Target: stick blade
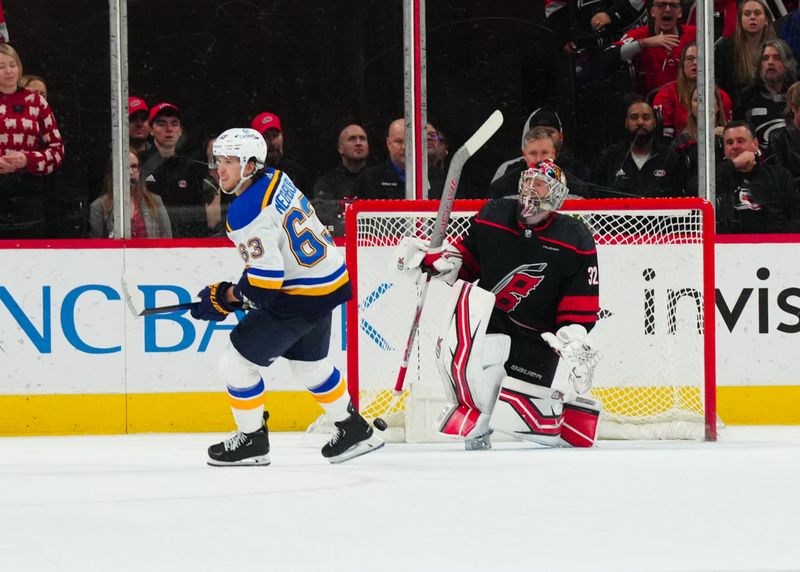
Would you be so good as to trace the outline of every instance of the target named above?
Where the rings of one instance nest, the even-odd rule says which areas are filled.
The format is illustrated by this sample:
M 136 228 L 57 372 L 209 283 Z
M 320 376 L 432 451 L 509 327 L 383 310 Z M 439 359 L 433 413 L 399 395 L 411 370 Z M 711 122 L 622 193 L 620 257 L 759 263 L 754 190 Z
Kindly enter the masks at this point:
M 175 312 L 190 309 L 198 303 L 193 302 L 191 303 L 185 303 L 167 306 L 148 308 L 141 311 L 137 316 L 145 316 L 157 314 L 161 314 Z
M 504 120 L 503 113 L 499 110 L 495 110 L 489 117 L 464 145 L 471 157 L 480 147 L 481 148 L 488 140 L 501 126 Z

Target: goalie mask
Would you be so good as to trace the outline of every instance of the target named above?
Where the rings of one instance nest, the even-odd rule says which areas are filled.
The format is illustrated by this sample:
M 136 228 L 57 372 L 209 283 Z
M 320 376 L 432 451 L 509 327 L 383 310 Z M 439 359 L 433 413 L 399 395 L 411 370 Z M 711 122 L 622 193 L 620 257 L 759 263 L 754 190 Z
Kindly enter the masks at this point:
M 217 157 L 237 157 L 240 162 L 240 181 L 233 190 L 226 191 L 220 187 L 221 191 L 227 194 L 236 194 L 243 184 L 264 168 L 267 154 L 267 145 L 263 137 L 256 130 L 248 128 L 235 128 L 224 131 L 214 142 L 212 154 L 214 165 L 209 164 L 209 168 L 216 168 Z M 250 161 L 254 161 L 255 167 L 251 175 L 245 175 L 246 166 Z
M 533 164 L 529 168 L 521 173 L 518 189 L 519 193 L 520 218 L 524 220 L 539 213 L 544 212 L 556 211 L 562 206 L 568 193 L 568 189 L 566 185 L 566 178 L 561 169 L 550 160 L 546 159 Z

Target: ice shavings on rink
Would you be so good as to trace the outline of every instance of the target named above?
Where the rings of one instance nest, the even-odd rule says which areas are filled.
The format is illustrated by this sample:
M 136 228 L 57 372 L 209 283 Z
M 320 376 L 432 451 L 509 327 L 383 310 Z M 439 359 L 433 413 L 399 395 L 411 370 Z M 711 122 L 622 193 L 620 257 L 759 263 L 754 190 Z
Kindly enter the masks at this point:
M 341 465 L 329 465 L 319 454 L 320 437 L 286 432 L 271 435 L 273 464 L 269 467 L 212 468 L 205 465 L 205 449 L 222 435 L 174 434 L 0 439 L 0 570 L 158 570 L 427 571 L 771 571 L 800 570 L 800 479 L 800 427 L 728 427 L 717 443 L 667 442 L 602 442 L 593 450 L 542 449 L 528 444 L 500 443 L 490 452 L 464 452 L 460 444 L 394 445 Z

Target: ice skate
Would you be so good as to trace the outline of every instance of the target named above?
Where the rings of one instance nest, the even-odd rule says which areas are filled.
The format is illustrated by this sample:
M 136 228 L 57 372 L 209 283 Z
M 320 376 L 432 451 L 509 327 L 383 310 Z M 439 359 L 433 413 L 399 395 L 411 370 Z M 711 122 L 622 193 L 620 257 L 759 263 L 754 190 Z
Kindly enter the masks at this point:
M 348 406 L 349 418 L 334 423 L 337 430 L 329 442 L 322 447 L 322 455 L 332 463 L 340 463 L 376 450 L 380 448 L 385 444 L 382 439 L 375 435 L 373 429 L 355 409 L 351 402 Z
M 464 440 L 465 450 L 469 451 L 472 450 L 488 450 L 492 448 L 491 439 L 492 430 L 490 429 L 489 431 L 476 437 Z
M 251 433 L 238 432 L 228 439 L 208 448 L 208 464 L 212 466 L 256 466 L 261 465 L 265 466 L 270 464 L 268 430 L 266 424 L 269 416 L 268 412 L 264 412 L 262 427 L 256 431 Z

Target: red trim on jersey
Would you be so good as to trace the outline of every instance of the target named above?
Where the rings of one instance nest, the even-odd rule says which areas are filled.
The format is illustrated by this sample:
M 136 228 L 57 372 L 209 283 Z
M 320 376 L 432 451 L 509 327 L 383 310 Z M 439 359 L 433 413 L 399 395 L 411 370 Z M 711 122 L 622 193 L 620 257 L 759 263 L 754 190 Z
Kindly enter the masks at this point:
M 560 245 L 571 250 L 577 253 L 586 255 L 590 254 L 594 254 L 597 252 L 596 248 L 591 250 L 585 251 L 580 250 L 576 247 L 567 243 L 566 243 L 549 238 L 543 237 L 539 237 L 542 241 Z
M 480 219 L 476 217 L 474 220 L 476 224 L 482 224 L 496 228 L 505 231 L 509 232 L 515 235 L 518 235 L 518 231 L 516 230 L 500 224 L 488 221 L 484 219 Z
M 597 319 L 596 315 L 582 314 L 559 314 L 556 319 L 557 325 L 561 325 L 567 323 L 595 323 Z
M 520 231 L 530 230 L 533 231 L 540 231 L 545 229 L 551 225 L 556 218 L 551 213 L 547 218 L 543 219 L 538 225 L 530 226 L 526 225 L 518 220 L 517 219 L 517 224 Z
M 580 311 L 595 312 L 599 311 L 599 296 L 564 296 L 561 300 L 558 306 L 558 312 L 567 311 L 567 310 Z
M 468 282 L 473 282 L 480 274 L 480 266 L 472 253 L 467 248 L 463 246 L 462 242 L 458 242 L 454 246 L 462 255 L 463 262 L 458 277 Z

